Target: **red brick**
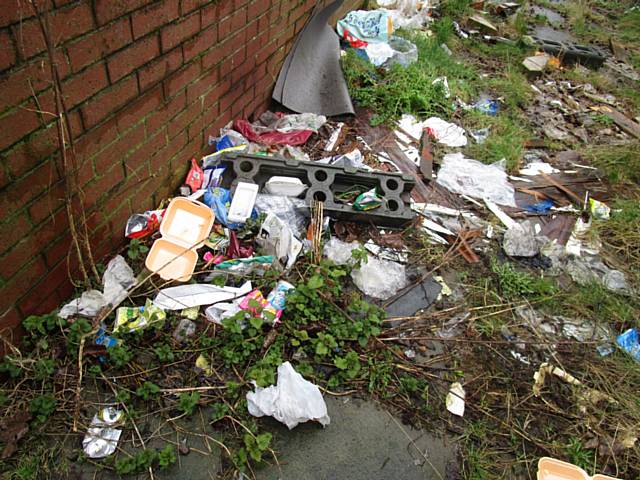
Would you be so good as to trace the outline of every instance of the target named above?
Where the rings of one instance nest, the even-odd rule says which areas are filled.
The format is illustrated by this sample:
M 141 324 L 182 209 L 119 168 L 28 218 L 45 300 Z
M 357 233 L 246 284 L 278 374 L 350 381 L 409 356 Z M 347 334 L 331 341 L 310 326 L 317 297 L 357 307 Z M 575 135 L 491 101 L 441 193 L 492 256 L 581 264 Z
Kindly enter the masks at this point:
M 38 130 L 24 141 L 19 143 L 12 149 L 2 155 L 2 162 L 14 177 L 19 177 L 30 170 L 55 151 L 58 146 L 56 129 L 53 127 Z
M 202 95 L 213 87 L 218 81 L 219 76 L 217 68 L 213 68 L 187 87 L 187 103 L 190 104 L 198 100 Z
M 195 80 L 199 75 L 201 70 L 200 65 L 200 60 L 191 63 L 185 66 L 180 70 L 173 74 L 168 78 L 163 81 L 164 93 L 166 98 L 173 96 L 182 89 L 189 83 Z
M 175 115 L 186 107 L 186 93 L 184 91 L 167 102 L 159 109 L 153 113 L 146 119 L 147 133 L 149 135 L 158 130 L 164 125 L 170 122 L 170 121 Z
M 49 17 L 49 22 L 52 39 L 56 46 L 89 31 L 94 27 L 92 10 L 87 2 L 80 2 L 74 6 L 67 8 L 57 9 L 53 11 Z M 31 19 L 13 26 L 13 30 L 19 52 L 25 59 L 33 56 L 45 50 L 45 46 L 39 23 L 36 19 Z
M 51 85 L 51 75 L 48 62 L 39 61 L 35 61 L 23 67 L 3 76 L 0 80 L 0 112 L 9 108 L 14 105 L 18 104 L 32 95 L 32 90 L 37 93 L 43 90 Z
M 79 160 L 82 159 L 87 159 L 95 155 L 114 140 L 117 136 L 119 132 L 116 123 L 116 119 L 113 119 L 93 129 L 89 132 L 83 135 L 76 140 L 75 148 Z
M 7 286 L 7 290 L 17 301 L 18 307 L 20 304 L 20 298 L 21 294 L 30 290 L 33 286 L 48 270 L 42 257 L 38 256 L 29 264 L 23 267 L 20 272 L 13 276 Z
M 86 66 L 129 44 L 132 40 L 131 27 L 129 18 L 125 17 L 113 23 L 92 32 L 86 36 L 78 40 L 67 46 L 67 51 L 73 70 L 77 71 Z
M 30 6 L 27 2 L 16 1 L 12 7 L 8 7 L 0 9 L 0 28 L 20 21 L 25 20 L 33 16 L 32 10 Z
M 16 52 L 12 41 L 10 35 L 8 31 L 0 31 L 0 71 L 4 70 L 14 65 L 16 61 Z
M 203 103 L 203 108 L 206 110 L 211 106 L 218 103 L 221 98 L 229 91 L 231 87 L 231 80 L 227 77 L 222 79 L 220 83 L 217 85 L 204 96 Z
M 55 241 L 48 247 L 44 253 L 45 261 L 48 267 L 52 268 L 69 255 L 76 255 L 72 249 L 73 247 L 71 234 L 67 235 L 64 235 Z
M 202 65 L 203 69 L 209 69 L 210 67 L 219 63 L 223 60 L 229 57 L 230 55 L 237 46 L 232 39 L 227 39 L 219 44 L 208 52 L 202 57 Z M 223 74 L 226 72 L 220 72 Z
M 180 14 L 183 16 L 199 8 L 204 4 L 208 2 L 208 0 L 181 0 L 180 5 Z
M 183 46 L 184 56 L 186 62 L 215 46 L 217 42 L 217 25 L 212 25 L 212 26 L 202 31 L 194 38 L 188 41 Z
M 219 11 L 220 9 L 218 4 L 222 2 L 214 2 L 204 7 L 200 10 L 201 14 L 201 23 L 204 28 L 216 24 L 220 18 Z
M 253 39 L 256 35 L 258 31 L 257 26 L 258 28 L 258 22 L 259 21 L 255 20 L 247 24 L 244 29 L 246 34 L 246 39 L 248 40 Z
M 140 122 L 150 113 L 158 109 L 161 105 L 163 101 L 162 86 L 158 86 L 153 89 L 141 95 L 134 101 L 126 107 L 117 116 L 117 124 L 120 131 L 123 131 Z
M 97 19 L 99 24 L 102 25 L 152 2 L 156 0 L 95 0 L 95 7 Z
M 19 300 L 19 309 L 26 315 L 28 311 L 32 314 L 43 314 L 48 313 L 56 309 L 61 302 L 61 300 L 55 291 L 59 285 L 69 281 L 67 274 L 67 266 L 66 262 L 61 262 L 53 269 L 49 270 L 41 281 L 32 286 L 31 291 Z
M 137 68 L 147 63 L 160 54 L 160 50 L 158 36 L 154 34 L 136 42 L 129 47 L 111 56 L 107 61 L 110 81 L 114 83 Z
M 18 331 L 22 320 L 22 316 L 15 306 L 12 306 L 5 310 L 0 316 L 0 331 L 5 339 L 9 340 L 13 345 L 17 345 L 21 336 Z M 1 357 L 8 353 L 8 348 L 2 341 L 3 344 L 0 348 L 0 357 Z
M 81 109 L 83 121 L 86 128 L 91 128 L 99 122 L 137 96 L 137 82 L 135 76 L 130 76 L 116 84 L 96 97 Z
M 119 138 L 94 158 L 95 170 L 98 176 L 102 176 L 104 172 L 108 172 L 114 165 L 121 164 L 124 158 L 128 156 L 129 152 L 139 146 L 145 140 L 145 129 L 144 124 L 140 124 Z
M 255 66 L 255 58 L 247 58 L 246 61 L 232 72 L 231 77 L 232 84 L 235 84 L 248 76 L 252 71 Z
M 5 223 L 1 226 L 3 233 L 0 239 L 0 252 L 6 252 L 19 241 L 24 238 L 26 238 L 32 227 L 26 215 L 24 213 Z M 13 211 L 10 210 L 4 210 L 12 215 Z
M 23 238 L 7 253 L 0 258 L 0 264 L 2 264 L 2 277 L 8 279 L 14 276 L 17 272 L 34 258 L 42 252 L 42 245 L 36 245 L 28 235 Z
M 223 39 L 227 38 L 230 35 L 231 31 L 232 18 L 233 17 L 229 16 L 219 21 L 218 26 L 218 38 Z
M 201 104 L 193 104 L 188 106 L 185 110 L 171 119 L 167 129 L 168 133 L 168 137 L 171 144 L 171 139 L 187 128 L 187 127 L 202 111 Z
M 0 116 L 0 151 L 6 148 L 22 139 L 26 135 L 37 129 L 40 125 L 38 116 L 35 112 L 35 105 L 30 101 L 9 112 L 5 113 Z
M 269 9 L 270 4 L 270 0 L 254 0 L 249 3 L 248 10 L 248 17 L 253 19 L 258 17 L 264 13 Z
M 166 52 L 183 42 L 188 38 L 194 36 L 200 29 L 200 12 L 194 12 L 187 17 L 179 21 L 164 27 L 161 32 L 161 39 L 162 51 Z
M 53 217 L 60 209 L 64 207 L 65 202 L 66 186 L 64 180 L 61 179 L 52 184 L 46 192 L 35 200 L 28 208 L 29 214 L 34 225 L 38 225 L 42 222 Z
M 246 25 L 247 21 L 247 8 L 241 8 L 233 13 L 231 17 L 231 28 L 234 32 L 238 31 Z
M 62 84 L 62 91 L 65 97 L 66 107 L 69 109 L 89 98 L 108 86 L 109 84 L 104 63 L 100 62 L 87 68 L 78 74 L 71 77 Z M 55 111 L 55 106 L 52 110 Z
M 182 48 L 177 48 L 163 55 L 138 71 L 138 77 L 141 91 L 160 81 L 172 72 L 176 70 L 182 65 L 183 59 Z
M 165 0 L 153 2 L 154 4 L 141 10 L 137 11 L 132 14 L 132 23 L 134 38 L 139 38 L 165 24 L 170 22 L 179 16 L 179 0 Z

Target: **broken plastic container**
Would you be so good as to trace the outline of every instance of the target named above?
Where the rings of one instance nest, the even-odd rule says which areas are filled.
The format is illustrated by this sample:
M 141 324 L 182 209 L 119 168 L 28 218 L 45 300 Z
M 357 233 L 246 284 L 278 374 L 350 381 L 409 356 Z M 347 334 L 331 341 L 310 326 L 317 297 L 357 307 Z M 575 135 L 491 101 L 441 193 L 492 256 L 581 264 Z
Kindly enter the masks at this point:
M 211 209 L 203 203 L 185 198 L 175 198 L 169 203 L 159 230 L 163 237 L 155 241 L 146 259 L 145 266 L 165 280 L 189 281 L 195 269 L 198 258 L 197 250 L 208 237 L 214 222 L 215 216 Z
M 245 223 L 248 218 L 250 217 L 255 203 L 259 188 L 258 185 L 244 182 L 239 182 L 234 193 L 228 213 L 228 220 L 233 223 Z
M 542 457 L 538 463 L 537 479 L 540 480 L 620 480 L 615 478 L 604 475 L 598 474 L 591 477 L 581 468 L 570 463 L 547 457 Z

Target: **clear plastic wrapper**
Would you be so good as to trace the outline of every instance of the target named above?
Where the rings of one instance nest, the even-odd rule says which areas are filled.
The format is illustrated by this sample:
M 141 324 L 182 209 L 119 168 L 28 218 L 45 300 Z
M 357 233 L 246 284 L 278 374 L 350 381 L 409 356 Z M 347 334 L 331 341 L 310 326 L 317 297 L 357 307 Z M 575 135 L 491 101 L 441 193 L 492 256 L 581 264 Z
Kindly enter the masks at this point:
M 393 262 L 377 259 L 370 256 L 367 262 L 362 264 L 360 268 L 353 269 L 351 273 L 351 277 L 358 288 L 365 294 L 374 298 L 385 300 L 391 297 L 407 285 L 407 279 L 404 265 Z

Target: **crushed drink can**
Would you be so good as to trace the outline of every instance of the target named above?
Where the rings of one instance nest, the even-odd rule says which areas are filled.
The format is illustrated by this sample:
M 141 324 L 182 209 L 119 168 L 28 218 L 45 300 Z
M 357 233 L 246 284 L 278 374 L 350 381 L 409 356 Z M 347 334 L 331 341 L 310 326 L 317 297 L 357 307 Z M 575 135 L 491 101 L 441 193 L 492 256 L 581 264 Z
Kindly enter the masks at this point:
M 124 412 L 113 407 L 106 407 L 98 412 L 93 418 L 86 434 L 83 440 L 83 450 L 89 458 L 103 458 L 112 454 L 115 452 L 122 430 L 114 427 L 121 425 L 124 418 Z

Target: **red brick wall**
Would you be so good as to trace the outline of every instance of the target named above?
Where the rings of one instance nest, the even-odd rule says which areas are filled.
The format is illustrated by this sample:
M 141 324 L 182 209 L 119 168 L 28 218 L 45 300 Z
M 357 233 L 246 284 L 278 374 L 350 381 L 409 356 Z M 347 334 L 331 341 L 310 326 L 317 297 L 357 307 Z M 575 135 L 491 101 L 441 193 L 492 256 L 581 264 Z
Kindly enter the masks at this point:
M 281 64 L 315 4 L 315 0 L 81 0 L 39 0 L 51 8 L 49 17 L 57 54 L 57 62 L 80 163 L 79 176 L 85 196 L 94 253 L 100 259 L 122 244 L 124 225 L 130 214 L 154 207 L 183 181 L 190 158 L 204 150 L 207 136 L 234 118 L 247 117 L 266 109 Z M 58 170 L 56 129 L 53 120 L 54 102 L 44 41 L 27 0 L 7 0 L 0 11 L 0 210 L 0 329 L 13 328 L 28 314 L 49 312 L 74 293 L 67 266 L 70 238 L 64 206 L 64 183 Z M 360 1 L 347 0 L 342 13 Z

